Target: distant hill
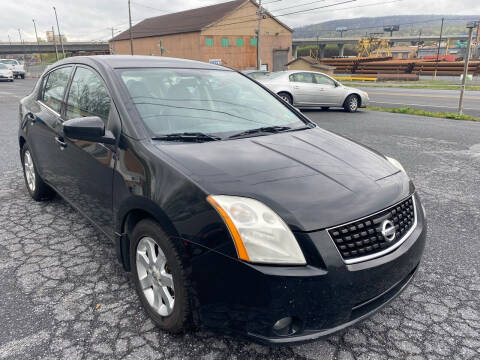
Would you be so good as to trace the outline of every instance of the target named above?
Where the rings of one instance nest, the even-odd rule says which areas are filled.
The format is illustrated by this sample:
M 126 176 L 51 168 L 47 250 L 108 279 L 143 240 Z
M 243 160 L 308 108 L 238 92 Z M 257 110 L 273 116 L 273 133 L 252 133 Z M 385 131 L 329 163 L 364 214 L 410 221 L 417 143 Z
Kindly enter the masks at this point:
M 341 34 L 334 30 L 338 27 L 346 27 L 351 30 L 344 32 L 343 37 L 359 36 L 363 36 L 369 33 L 378 32 L 383 32 L 383 27 L 391 25 L 400 25 L 400 30 L 393 34 L 400 36 L 418 35 L 421 30 L 423 35 L 438 35 L 440 31 L 441 18 L 445 17 L 444 30 L 444 35 L 450 35 L 467 34 L 466 25 L 467 22 L 480 19 L 480 15 L 399 15 L 398 16 L 366 17 L 335 20 L 299 27 L 294 29 L 293 38 L 332 37 L 339 37 Z

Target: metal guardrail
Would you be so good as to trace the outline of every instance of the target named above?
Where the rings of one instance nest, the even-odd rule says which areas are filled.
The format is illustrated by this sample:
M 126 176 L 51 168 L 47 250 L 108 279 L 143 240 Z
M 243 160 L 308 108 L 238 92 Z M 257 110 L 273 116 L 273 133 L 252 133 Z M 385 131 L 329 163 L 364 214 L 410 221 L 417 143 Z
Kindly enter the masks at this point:
M 342 77 L 344 76 L 339 77 L 333 76 L 334 78 L 338 80 L 355 81 L 360 81 L 364 82 L 366 81 L 377 82 L 377 77 L 355 77 L 357 76 L 351 77 Z

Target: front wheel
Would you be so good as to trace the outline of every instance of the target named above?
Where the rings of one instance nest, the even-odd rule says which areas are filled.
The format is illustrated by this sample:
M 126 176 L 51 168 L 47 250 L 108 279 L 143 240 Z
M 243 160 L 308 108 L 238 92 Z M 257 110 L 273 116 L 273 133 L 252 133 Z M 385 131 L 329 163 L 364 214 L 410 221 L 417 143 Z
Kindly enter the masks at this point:
M 358 110 L 359 102 L 358 96 L 354 94 L 352 94 L 347 97 L 344 103 L 344 107 L 345 111 L 350 112 L 355 112 Z
M 48 200 L 54 196 L 54 192 L 41 178 L 36 169 L 31 152 L 27 144 L 22 147 L 21 153 L 21 157 L 25 181 L 27 189 L 32 198 L 37 201 Z
M 278 95 L 285 101 L 291 105 L 293 104 L 293 100 L 291 95 L 287 93 L 283 92 L 278 93 Z
M 132 266 L 133 277 L 138 295 L 147 313 L 160 328 L 175 333 L 181 332 L 188 327 L 190 320 L 190 302 L 188 290 L 188 279 L 186 270 L 173 240 L 171 240 L 158 224 L 152 220 L 148 219 L 139 222 L 135 227 L 131 235 L 130 246 L 130 259 Z

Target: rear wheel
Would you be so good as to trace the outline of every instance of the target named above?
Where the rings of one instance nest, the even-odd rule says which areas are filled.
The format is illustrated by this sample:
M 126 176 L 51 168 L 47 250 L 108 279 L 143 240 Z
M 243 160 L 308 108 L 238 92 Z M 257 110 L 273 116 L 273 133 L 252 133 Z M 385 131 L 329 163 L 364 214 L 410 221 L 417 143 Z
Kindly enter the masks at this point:
M 31 152 L 27 144 L 25 144 L 22 149 L 21 153 L 21 157 L 24 174 L 25 181 L 27 189 L 29 193 L 34 200 L 39 201 L 51 199 L 54 195 L 54 191 L 42 180 L 37 171 L 35 166 Z
M 344 107 L 345 111 L 350 112 L 356 112 L 358 108 L 359 104 L 359 99 L 357 95 L 353 94 L 350 94 L 346 99 L 344 103 Z
M 293 104 L 293 100 L 291 95 L 287 93 L 283 92 L 278 93 L 278 95 L 285 101 L 290 104 Z
M 147 313 L 160 328 L 175 333 L 183 331 L 188 327 L 190 320 L 190 303 L 188 289 L 188 279 L 186 271 L 176 246 L 157 223 L 149 219 L 138 222 L 131 235 L 130 248 L 130 259 L 132 266 L 133 277 L 138 295 Z

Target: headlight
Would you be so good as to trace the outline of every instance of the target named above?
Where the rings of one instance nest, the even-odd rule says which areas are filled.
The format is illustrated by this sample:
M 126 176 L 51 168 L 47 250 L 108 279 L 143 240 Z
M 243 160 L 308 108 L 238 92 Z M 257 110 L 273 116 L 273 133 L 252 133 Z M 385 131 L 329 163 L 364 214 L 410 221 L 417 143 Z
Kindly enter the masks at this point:
M 393 158 L 386 156 L 386 159 L 393 165 L 403 172 L 406 173 L 405 169 L 404 168 L 401 164 L 400 162 Z
M 234 196 L 218 195 L 210 195 L 206 199 L 218 212 L 227 226 L 234 241 L 239 258 L 250 262 L 261 263 L 290 264 L 306 264 L 306 261 L 296 239 L 284 221 L 273 211 L 262 203 L 254 199 Z

